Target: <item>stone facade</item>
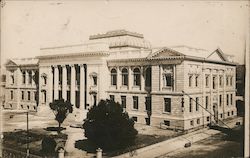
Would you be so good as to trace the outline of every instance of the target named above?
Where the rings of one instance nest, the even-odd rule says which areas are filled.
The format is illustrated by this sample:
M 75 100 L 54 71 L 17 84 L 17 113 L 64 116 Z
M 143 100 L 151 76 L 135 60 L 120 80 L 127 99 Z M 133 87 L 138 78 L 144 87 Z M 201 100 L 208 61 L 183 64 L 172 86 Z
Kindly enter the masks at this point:
M 6 84 L 6 95 L 13 92 L 14 98 L 10 99 L 11 95 L 7 95 L 5 108 L 15 108 L 19 109 L 24 103 L 20 97 L 22 92 L 34 94 L 36 88 L 33 83 L 22 85 L 22 72 L 33 72 L 38 70 L 39 74 L 39 102 L 38 111 L 42 108 L 47 108 L 50 102 L 56 99 L 62 98 L 71 102 L 74 106 L 74 116 L 79 119 L 83 119 L 81 114 L 102 99 L 111 99 L 122 104 L 124 108 L 134 120 L 138 123 L 146 124 L 154 126 L 164 126 L 177 129 L 186 130 L 206 125 L 212 121 L 216 122 L 236 115 L 235 96 L 235 68 L 236 64 L 228 60 L 226 55 L 219 48 L 211 52 L 205 50 L 182 46 L 170 48 L 165 47 L 159 48 L 151 48 L 150 43 L 145 40 L 142 34 L 135 33 L 122 30 L 117 31 L 111 31 L 104 34 L 92 35 L 85 44 L 68 46 L 45 48 L 41 48 L 42 55 L 35 58 L 40 63 L 28 65 L 30 66 L 14 64 L 10 62 L 6 64 L 8 82 L 11 81 L 11 75 L 14 75 L 16 83 L 12 86 L 11 82 Z M 30 101 L 30 105 L 35 105 L 34 102 Z

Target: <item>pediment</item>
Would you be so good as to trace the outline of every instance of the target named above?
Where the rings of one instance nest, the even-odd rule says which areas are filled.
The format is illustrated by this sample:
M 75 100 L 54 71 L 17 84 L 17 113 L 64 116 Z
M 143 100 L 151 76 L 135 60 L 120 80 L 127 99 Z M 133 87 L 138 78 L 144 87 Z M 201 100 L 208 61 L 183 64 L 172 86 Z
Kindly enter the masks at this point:
M 18 66 L 16 63 L 11 60 L 8 60 L 5 65 L 8 66 Z
M 183 56 L 183 54 L 171 49 L 167 48 L 163 48 L 155 52 L 153 52 L 147 57 L 150 58 L 162 58 L 172 56 Z
M 208 59 L 218 61 L 227 61 L 227 59 L 225 55 L 220 49 L 216 49 L 215 51 L 210 54 L 207 58 Z

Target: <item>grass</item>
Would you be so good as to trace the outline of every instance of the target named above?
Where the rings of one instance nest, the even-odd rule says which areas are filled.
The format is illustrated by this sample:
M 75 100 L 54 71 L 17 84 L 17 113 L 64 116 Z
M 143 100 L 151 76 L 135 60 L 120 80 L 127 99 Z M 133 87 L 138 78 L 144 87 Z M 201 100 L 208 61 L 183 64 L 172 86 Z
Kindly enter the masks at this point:
M 135 140 L 135 144 L 131 145 L 127 147 L 115 150 L 107 151 L 103 151 L 103 156 L 110 157 L 115 156 L 129 152 L 133 153 L 135 150 L 157 143 L 164 141 L 182 134 L 183 133 L 177 133 L 177 134 L 169 136 L 165 136 L 161 135 L 162 136 L 156 135 L 150 135 L 138 134 Z M 96 149 L 99 147 L 92 142 L 86 139 L 83 140 L 80 140 L 76 141 L 75 146 L 75 148 L 86 151 L 89 153 L 96 153 Z
M 28 142 L 27 139 L 27 131 L 23 130 L 17 130 L 13 132 L 6 132 L 4 133 L 3 146 L 9 148 L 20 151 L 24 151 L 25 152 L 27 147 L 27 143 L 29 143 L 29 145 L 30 153 L 41 156 L 44 154 L 41 152 L 42 146 L 41 147 L 42 141 L 42 139 L 45 137 L 50 137 L 54 139 L 57 143 L 57 145 L 56 149 L 60 147 L 64 147 L 67 139 L 67 135 L 62 133 L 53 132 L 44 130 L 45 129 L 33 129 L 29 131 L 29 136 L 28 134 L 29 140 Z

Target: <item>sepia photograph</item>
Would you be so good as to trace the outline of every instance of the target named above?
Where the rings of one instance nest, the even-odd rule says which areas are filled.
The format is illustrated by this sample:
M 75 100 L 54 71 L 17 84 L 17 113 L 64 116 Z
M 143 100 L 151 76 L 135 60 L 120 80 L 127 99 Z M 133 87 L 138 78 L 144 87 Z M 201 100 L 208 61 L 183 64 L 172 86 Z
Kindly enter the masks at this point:
M 250 157 L 249 96 L 250 28 L 250 1 L 246 0 L 238 1 L 191 0 L 187 1 L 175 0 L 136 0 L 132 1 L 118 0 L 36 0 L 1 0 L 0 19 L 0 158 L 135 158 L 239 158 Z

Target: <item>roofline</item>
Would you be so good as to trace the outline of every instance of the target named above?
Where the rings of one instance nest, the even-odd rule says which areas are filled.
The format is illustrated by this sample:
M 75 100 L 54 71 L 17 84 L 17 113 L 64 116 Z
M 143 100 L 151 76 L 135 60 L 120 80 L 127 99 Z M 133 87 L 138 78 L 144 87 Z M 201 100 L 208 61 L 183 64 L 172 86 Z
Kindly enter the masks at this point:
M 74 53 L 62 54 L 58 54 L 52 55 L 54 54 L 50 55 L 51 54 L 47 55 L 43 55 L 37 56 L 34 58 L 43 59 L 52 58 L 61 57 L 65 57 L 80 56 L 93 56 L 91 55 L 105 56 L 109 55 L 109 52 L 105 51 L 96 51 L 92 52 L 84 52 Z

